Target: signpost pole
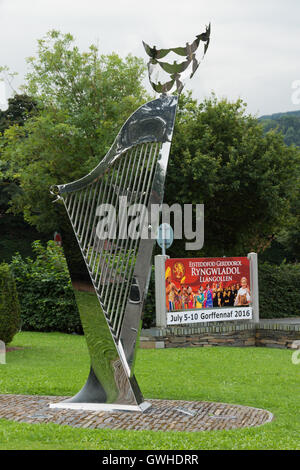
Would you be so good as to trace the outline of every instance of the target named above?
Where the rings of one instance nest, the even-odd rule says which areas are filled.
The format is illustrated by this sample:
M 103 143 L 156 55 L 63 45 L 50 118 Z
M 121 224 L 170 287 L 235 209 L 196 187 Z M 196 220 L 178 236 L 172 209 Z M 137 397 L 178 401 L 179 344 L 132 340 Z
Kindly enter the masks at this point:
M 258 275 L 258 266 L 257 253 L 248 253 L 248 258 L 250 262 L 250 276 L 251 292 L 253 313 L 253 317 L 252 322 L 254 323 L 258 323 L 259 321 L 259 298 Z
M 165 230 L 165 226 L 166 225 L 162 224 L 162 255 L 165 256 L 166 254 L 166 241 Z
M 155 290 L 156 312 L 156 326 L 164 328 L 167 326 L 166 317 L 166 304 L 165 281 L 165 261 L 170 257 L 166 255 L 156 255 L 155 258 Z

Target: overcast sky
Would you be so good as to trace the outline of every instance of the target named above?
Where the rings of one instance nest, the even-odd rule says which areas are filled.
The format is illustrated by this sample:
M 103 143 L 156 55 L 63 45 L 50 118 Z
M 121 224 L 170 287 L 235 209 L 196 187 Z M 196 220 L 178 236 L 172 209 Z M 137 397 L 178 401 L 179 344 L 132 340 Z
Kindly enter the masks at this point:
M 77 44 L 82 51 L 86 50 L 90 44 L 98 42 L 101 54 L 115 52 L 124 57 L 129 53 L 147 59 L 142 45 L 142 39 L 151 46 L 166 47 L 182 46 L 194 40 L 195 36 L 205 30 L 205 25 L 212 22 L 211 42 L 206 57 L 187 87 L 193 91 L 194 97 L 201 100 L 213 91 L 220 97 L 226 97 L 232 101 L 240 97 L 247 103 L 249 112 L 259 115 L 300 109 L 300 105 L 292 101 L 293 83 L 300 79 L 300 0 L 294 0 L 132 0 L 0 0 L 0 38 L 1 50 L 0 65 L 8 65 L 12 71 L 18 72 L 19 76 L 13 81 L 16 89 L 22 82 L 27 69 L 25 58 L 36 54 L 36 40 L 44 36 L 50 29 L 57 29 L 64 33 L 70 33 L 75 36 Z

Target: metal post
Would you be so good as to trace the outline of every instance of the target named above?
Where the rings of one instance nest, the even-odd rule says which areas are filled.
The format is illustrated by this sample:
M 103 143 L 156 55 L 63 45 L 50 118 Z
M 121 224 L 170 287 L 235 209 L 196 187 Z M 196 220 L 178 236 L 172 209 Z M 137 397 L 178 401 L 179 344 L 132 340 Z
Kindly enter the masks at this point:
M 259 321 L 259 297 L 258 274 L 258 266 L 257 253 L 248 253 L 248 258 L 250 262 L 250 275 L 251 293 L 253 313 L 253 320 L 252 318 L 253 323 L 258 323 Z
M 166 327 L 166 304 L 165 281 L 165 261 L 170 257 L 166 255 L 156 255 L 155 258 L 155 290 L 156 312 L 156 326 L 164 328 Z

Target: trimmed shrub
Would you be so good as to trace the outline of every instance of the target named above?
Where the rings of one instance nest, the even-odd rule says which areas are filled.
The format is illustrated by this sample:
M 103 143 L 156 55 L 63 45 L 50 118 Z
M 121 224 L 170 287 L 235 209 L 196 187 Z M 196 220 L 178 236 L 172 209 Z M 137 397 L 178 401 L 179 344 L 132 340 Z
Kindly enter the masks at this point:
M 3 263 L 0 266 L 0 340 L 7 344 L 11 342 L 14 336 L 20 328 L 20 307 L 15 283 L 9 264 Z
M 18 252 L 13 258 L 11 266 L 14 274 L 21 307 L 22 329 L 24 330 L 49 332 L 50 331 L 57 331 L 69 333 L 82 333 L 82 328 L 67 265 L 62 248 L 53 241 L 48 242 L 46 248 L 42 245 L 40 241 L 35 241 L 32 245 L 36 257 L 34 260 L 28 256 L 25 260 Z
M 259 264 L 259 293 L 260 315 L 261 318 L 274 318 L 285 317 L 300 316 L 300 264 L 287 264 L 275 265 L 268 263 Z

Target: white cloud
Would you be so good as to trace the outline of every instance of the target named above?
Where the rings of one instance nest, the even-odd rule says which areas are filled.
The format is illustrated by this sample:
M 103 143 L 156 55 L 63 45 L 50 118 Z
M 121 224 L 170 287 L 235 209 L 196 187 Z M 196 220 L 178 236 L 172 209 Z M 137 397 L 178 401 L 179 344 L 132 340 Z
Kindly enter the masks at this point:
M 52 29 L 73 33 L 81 49 L 87 49 L 90 44 L 98 41 L 102 52 L 106 54 L 114 51 L 123 56 L 130 53 L 147 59 L 142 46 L 142 40 L 159 47 L 168 47 L 180 45 L 192 41 L 196 34 L 203 31 L 207 23 L 212 22 L 212 41 L 205 59 L 188 87 L 193 90 L 196 97 L 201 99 L 214 89 L 218 96 L 226 96 L 230 99 L 243 98 L 248 104 L 248 111 L 263 114 L 280 111 L 296 109 L 296 105 L 292 103 L 291 83 L 300 78 L 300 32 L 299 28 L 300 4 L 297 0 L 243 0 L 212 0 L 208 2 L 196 0 L 148 0 L 112 0 L 108 2 L 93 0 L 78 1 L 66 0 L 1 0 L 0 5 L 0 42 L 1 46 L 0 65 L 9 65 L 12 70 L 19 72 L 20 77 L 15 82 L 16 86 L 22 82 L 26 68 L 25 58 L 36 53 L 36 40 Z

